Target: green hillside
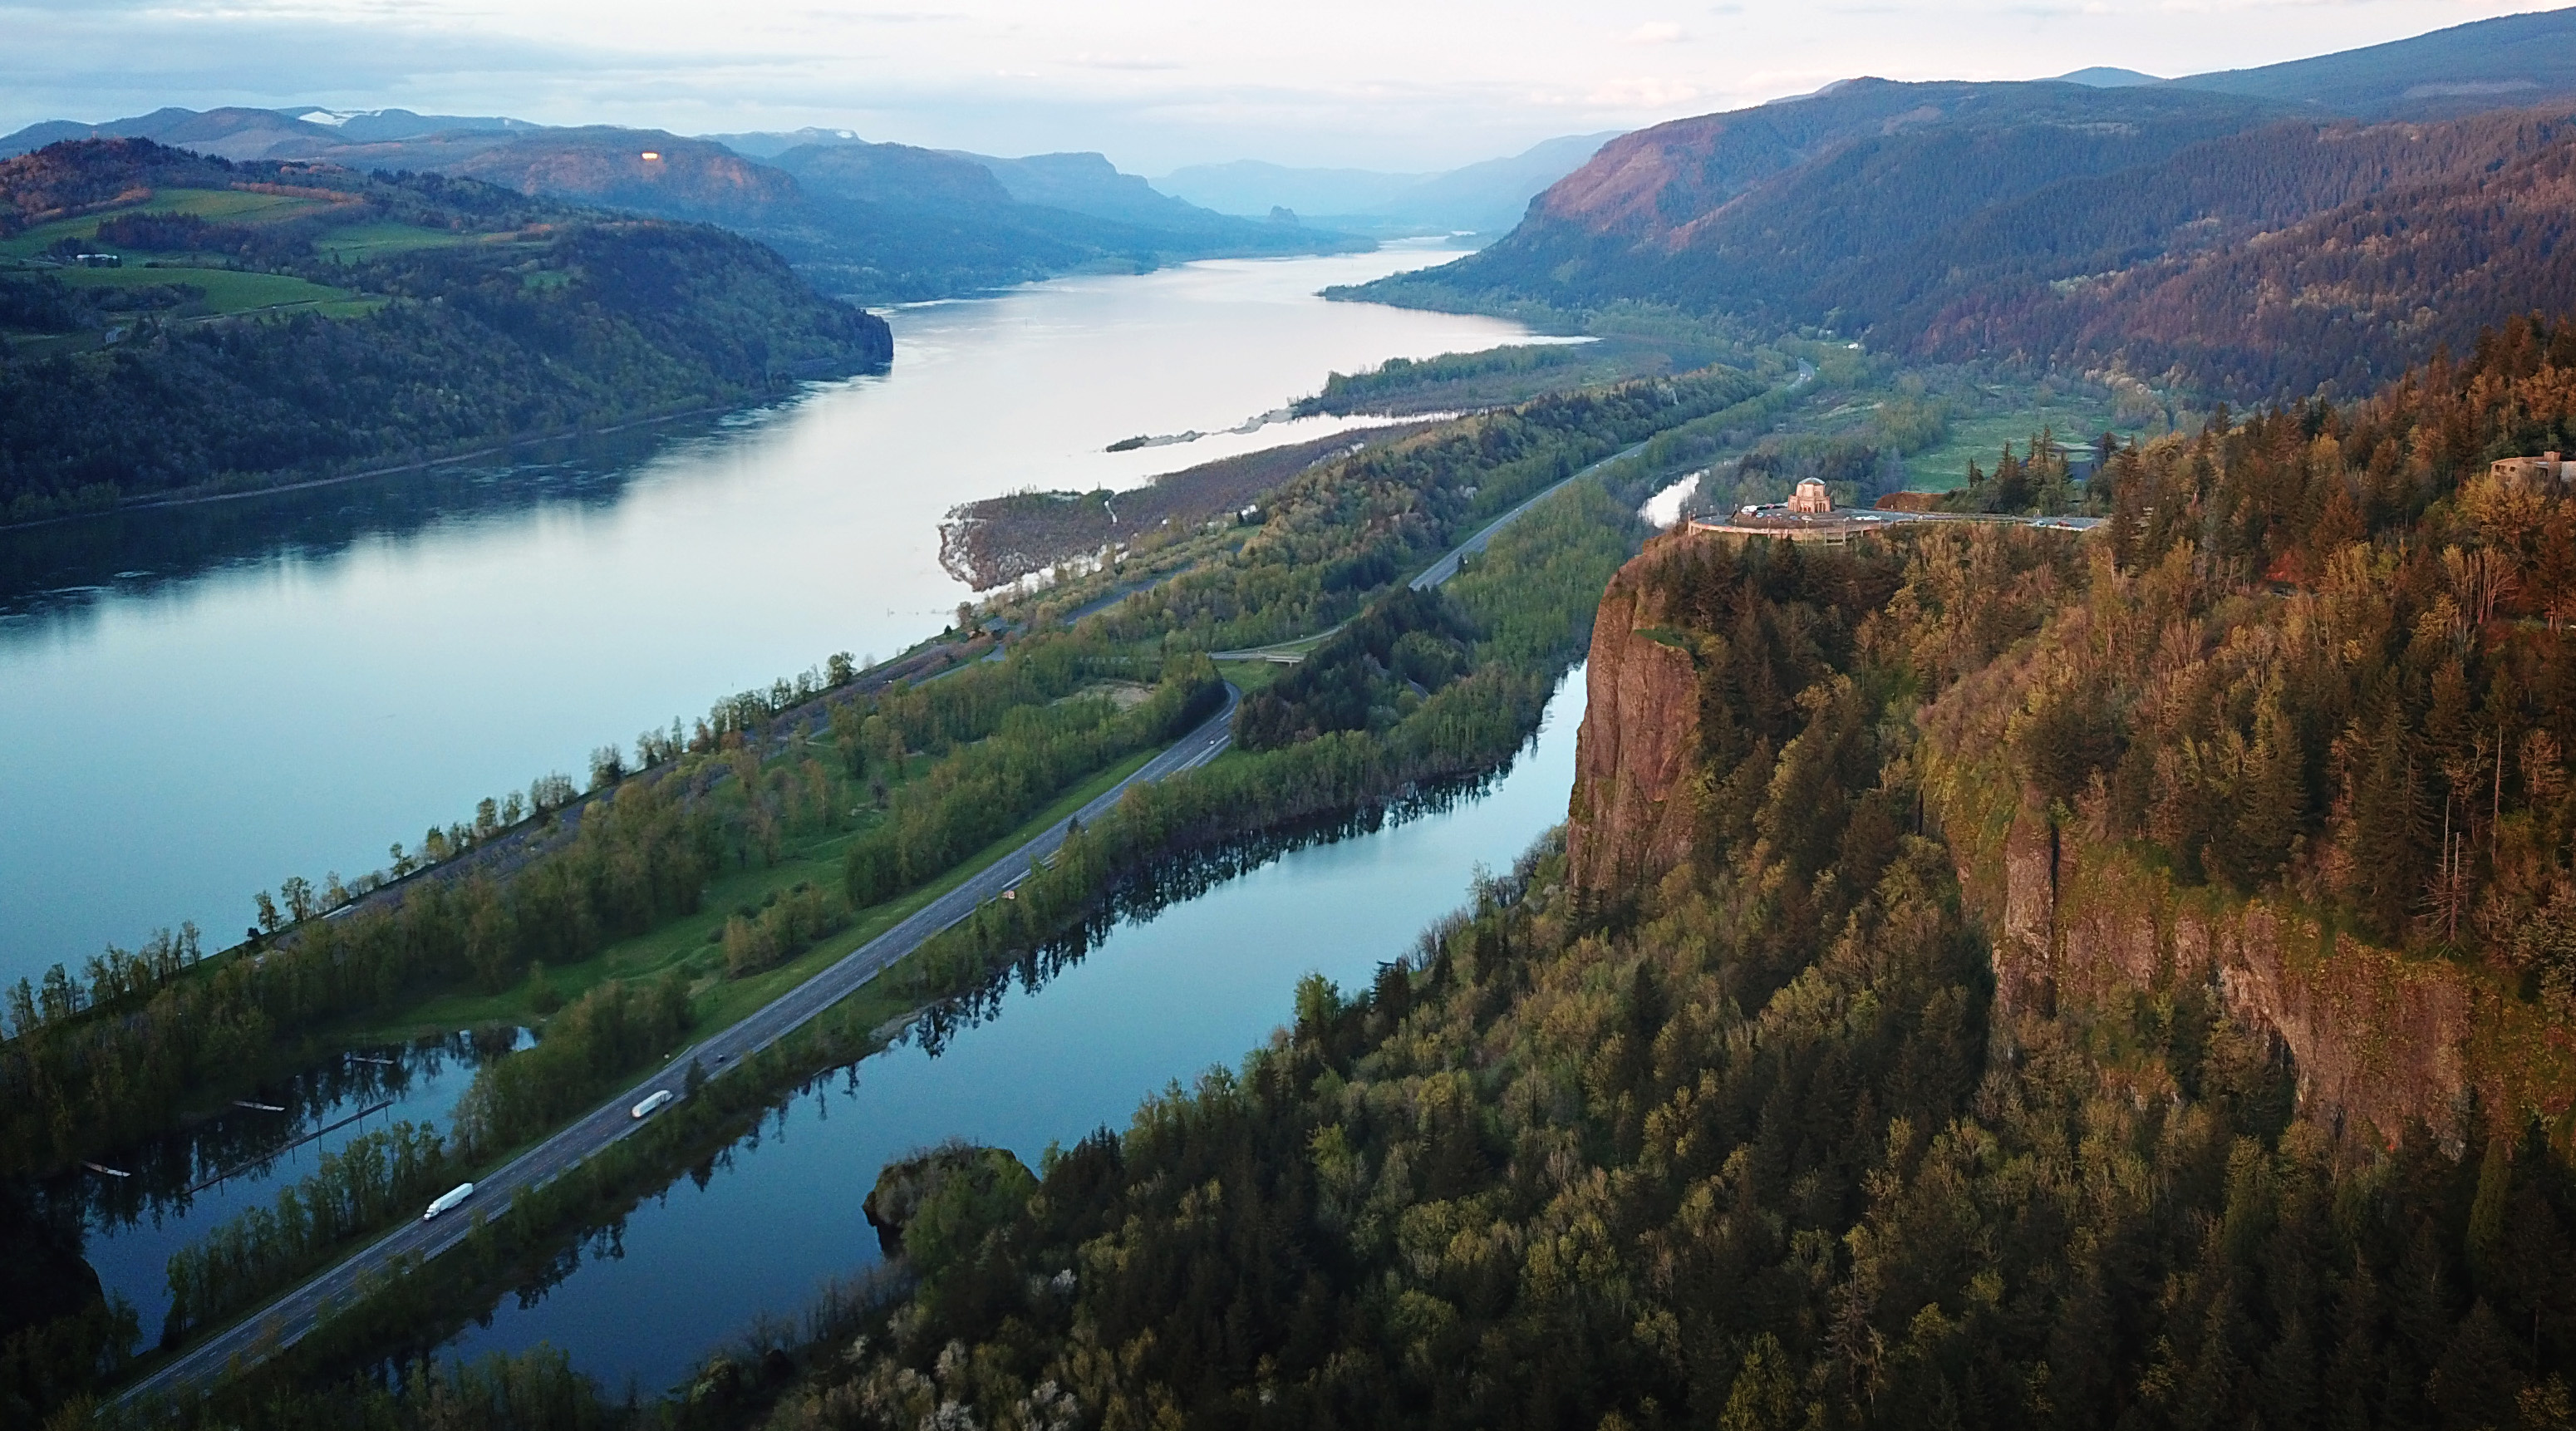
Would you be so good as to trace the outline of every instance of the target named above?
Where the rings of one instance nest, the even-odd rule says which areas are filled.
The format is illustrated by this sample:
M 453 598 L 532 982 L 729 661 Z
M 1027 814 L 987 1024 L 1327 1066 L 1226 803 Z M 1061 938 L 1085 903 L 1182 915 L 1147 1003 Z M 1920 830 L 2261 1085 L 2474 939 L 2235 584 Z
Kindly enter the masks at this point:
M 62 144 L 0 164 L 0 520 L 36 520 L 148 498 L 256 488 L 480 450 L 521 438 L 765 398 L 803 379 L 885 363 L 892 345 L 882 320 L 815 294 L 770 250 L 710 226 L 620 218 L 435 175 L 364 178 L 326 165 L 230 165 L 127 139 Z

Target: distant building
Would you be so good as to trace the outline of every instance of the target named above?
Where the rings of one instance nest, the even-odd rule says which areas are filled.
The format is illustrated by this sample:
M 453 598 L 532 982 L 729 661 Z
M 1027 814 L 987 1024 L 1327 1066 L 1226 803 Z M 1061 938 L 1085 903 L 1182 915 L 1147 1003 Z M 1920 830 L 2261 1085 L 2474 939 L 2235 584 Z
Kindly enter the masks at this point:
M 2562 461 L 2560 451 L 2548 451 L 2539 456 L 2501 459 L 2491 463 L 2491 475 L 2500 482 L 2526 489 L 2559 488 L 2576 482 L 2576 462 Z
M 2099 454 L 2093 446 L 2059 441 L 2051 444 L 2055 454 L 2065 465 L 2070 480 L 2082 482 L 2090 479 L 2098 462 Z
M 74 256 L 74 260 L 79 266 L 95 268 L 107 268 L 122 267 L 122 255 L 110 253 L 81 253 Z
M 1794 515 L 1821 515 L 1831 513 L 1834 509 L 1832 498 L 1824 482 L 1814 477 L 1799 481 L 1787 509 Z

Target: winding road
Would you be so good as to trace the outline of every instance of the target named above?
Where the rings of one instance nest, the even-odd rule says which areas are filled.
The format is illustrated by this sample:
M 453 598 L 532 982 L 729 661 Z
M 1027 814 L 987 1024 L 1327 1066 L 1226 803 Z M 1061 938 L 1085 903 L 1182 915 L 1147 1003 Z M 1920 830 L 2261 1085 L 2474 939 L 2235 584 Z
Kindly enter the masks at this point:
M 504 1207 L 518 1190 L 543 1184 L 641 1126 L 628 1110 L 643 1098 L 664 1088 L 679 1093 L 686 1067 L 696 1059 L 710 1075 L 785 1038 L 932 938 L 1021 882 L 1064 842 L 1075 820 L 1089 826 L 1107 814 L 1130 788 L 1203 765 L 1227 749 L 1239 693 L 1229 684 L 1224 708 L 1115 786 L 865 944 L 736 1023 L 675 1054 L 651 1075 L 479 1180 L 466 1206 L 432 1221 L 412 1220 L 270 1304 L 266 1309 L 210 1337 L 131 1386 L 120 1398 L 127 1401 L 207 1380 L 231 1363 L 290 1345 L 310 1331 L 334 1304 L 348 1299 L 364 1278 L 404 1255 L 430 1259 L 468 1236 L 476 1207 Z

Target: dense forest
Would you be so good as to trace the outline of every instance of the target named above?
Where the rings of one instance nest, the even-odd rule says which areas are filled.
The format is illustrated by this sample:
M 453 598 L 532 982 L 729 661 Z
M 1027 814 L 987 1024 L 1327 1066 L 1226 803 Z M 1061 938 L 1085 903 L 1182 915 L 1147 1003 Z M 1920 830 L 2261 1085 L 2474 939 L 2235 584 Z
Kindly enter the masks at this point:
M 885 363 L 892 346 L 883 320 L 813 294 L 774 253 L 712 227 L 608 218 L 462 181 L 196 159 L 138 140 L 70 142 L 0 164 L 0 230 L 45 233 L 113 208 L 55 245 L 171 256 L 146 285 L 93 283 L 97 270 L 21 265 L 0 270 L 0 325 L 20 332 L 0 353 L 0 518 L 27 520 L 173 493 L 240 489 L 431 459 L 539 435 L 770 398 L 804 378 Z M 239 194 L 285 189 L 311 203 L 273 222 L 245 223 L 154 211 L 146 194 Z M 302 281 L 290 293 L 319 296 L 277 311 L 207 302 L 254 274 Z
M 1612 585 L 1642 644 L 1692 653 L 1686 852 L 1605 882 L 1549 843 L 1361 991 L 1303 985 L 1295 1024 L 1247 1059 L 1048 1160 L 1033 1196 L 911 1246 L 919 1288 L 893 1312 L 834 1321 L 792 1387 L 677 1409 L 680 1424 L 789 1427 L 1262 1425 L 2562 1427 L 2576 1346 L 2576 1183 L 2542 1107 L 2485 1098 L 2458 1124 L 2352 1128 L 2302 1103 L 2309 1071 L 2234 992 L 2180 964 L 2136 987 L 2055 1001 L 1999 998 L 1990 908 L 1960 883 L 1984 786 L 2037 802 L 2090 852 L 2129 850 L 2182 891 L 2307 905 L 2566 1027 L 2567 738 L 2555 531 L 2571 499 L 2489 476 L 2487 460 L 2565 440 L 2576 328 L 2518 323 L 2355 408 L 2270 411 L 2116 458 L 2109 537 L 1953 526 L 1841 551 L 1668 539 Z

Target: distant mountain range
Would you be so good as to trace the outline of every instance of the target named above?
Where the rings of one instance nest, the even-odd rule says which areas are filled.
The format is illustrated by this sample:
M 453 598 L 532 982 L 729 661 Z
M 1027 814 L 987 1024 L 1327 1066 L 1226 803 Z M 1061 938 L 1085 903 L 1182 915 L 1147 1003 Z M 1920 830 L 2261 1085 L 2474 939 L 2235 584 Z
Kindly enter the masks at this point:
M 140 138 L 225 159 L 323 162 L 363 172 L 431 172 L 495 184 L 529 195 L 717 224 L 770 244 L 827 290 L 867 303 L 950 296 L 1081 268 L 1143 268 L 1208 256 L 1336 251 L 1371 242 L 1325 229 L 1222 215 L 1167 196 L 1097 154 L 1054 154 L 1011 159 L 863 142 L 842 130 L 700 138 L 608 126 L 550 127 L 504 118 L 421 115 L 400 109 L 349 113 L 308 108 L 168 110 L 98 125 L 48 121 L 0 139 L 0 158 L 79 138 Z
M 1986 84 L 1848 80 L 1799 99 L 1669 123 L 1621 137 L 1541 195 L 1513 233 L 1469 258 L 1341 295 L 1434 307 L 1583 315 L 1629 299 L 1766 325 L 1819 327 L 1922 356 L 1984 356 L 2105 368 L 2244 397 L 2303 396 L 2324 382 L 2354 394 L 2514 313 L 2576 309 L 2576 10 L 2468 24 L 2404 42 L 2255 70 L 2148 84 L 2088 71 L 2057 81 Z
M 1619 131 L 1551 139 L 1517 155 L 1435 173 L 1397 173 L 1357 169 L 1295 168 L 1253 160 L 1188 167 L 1152 182 L 1161 192 L 1220 213 L 1251 216 L 1287 208 L 1309 223 L 1360 232 L 1502 232 L 1520 221 L 1533 197 L 1582 165 Z

